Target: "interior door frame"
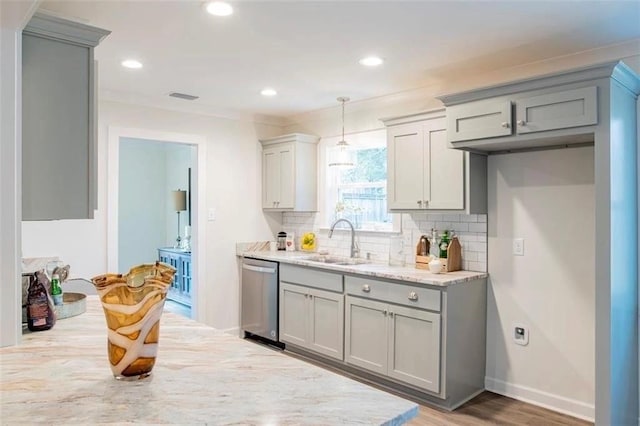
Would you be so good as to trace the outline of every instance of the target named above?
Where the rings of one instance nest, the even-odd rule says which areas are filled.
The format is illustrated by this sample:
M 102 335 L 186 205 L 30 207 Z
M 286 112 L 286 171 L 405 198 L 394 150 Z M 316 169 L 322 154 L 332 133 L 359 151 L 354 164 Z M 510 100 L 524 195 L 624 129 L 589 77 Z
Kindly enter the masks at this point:
M 107 270 L 118 271 L 118 232 L 119 222 L 118 218 L 119 198 L 119 152 L 120 142 L 122 138 L 142 139 L 156 141 L 162 143 L 174 143 L 190 145 L 196 148 L 196 164 L 191 166 L 197 178 L 192 183 L 193 196 L 192 201 L 192 246 L 196 255 L 192 259 L 192 270 L 195 274 L 192 284 L 192 318 L 199 321 L 199 313 L 205 311 L 203 299 L 199 297 L 200 284 L 205 282 L 206 273 L 205 250 L 206 228 L 205 224 L 206 212 L 206 193 L 205 189 L 206 177 L 206 149 L 205 138 L 199 135 L 168 132 L 148 129 L 128 128 L 109 126 L 108 131 L 107 200 Z

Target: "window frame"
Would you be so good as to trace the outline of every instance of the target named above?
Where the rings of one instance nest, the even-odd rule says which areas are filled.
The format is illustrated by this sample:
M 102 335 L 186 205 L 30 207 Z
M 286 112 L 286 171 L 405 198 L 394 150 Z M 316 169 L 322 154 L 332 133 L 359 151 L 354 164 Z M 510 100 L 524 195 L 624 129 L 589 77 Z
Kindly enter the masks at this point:
M 318 155 L 319 163 L 319 180 L 318 184 L 319 194 L 318 201 L 320 230 L 326 230 L 330 229 L 333 218 L 329 210 L 328 204 L 329 193 L 328 176 L 329 172 L 328 167 L 328 154 L 329 150 L 335 148 L 338 141 L 342 139 L 341 136 L 330 136 L 321 138 L 318 147 L 319 151 Z M 345 139 L 350 145 L 355 147 L 362 146 L 371 146 L 371 141 L 374 141 L 373 146 L 383 146 L 388 148 L 386 128 L 380 128 L 361 132 L 345 135 Z M 356 233 L 393 234 L 397 234 L 401 232 L 401 213 L 389 212 L 391 219 L 391 229 L 384 229 L 380 230 L 372 229 L 356 229 Z

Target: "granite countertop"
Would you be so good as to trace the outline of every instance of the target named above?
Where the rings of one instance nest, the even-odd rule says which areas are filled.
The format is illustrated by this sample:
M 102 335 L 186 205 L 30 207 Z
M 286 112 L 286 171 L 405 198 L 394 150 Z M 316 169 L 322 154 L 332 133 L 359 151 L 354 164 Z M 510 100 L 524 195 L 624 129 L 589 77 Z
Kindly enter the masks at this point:
M 346 273 L 414 283 L 446 287 L 452 285 L 487 278 L 488 274 L 483 272 L 465 271 L 459 271 L 435 274 L 423 269 L 418 269 L 413 266 L 390 266 L 386 263 L 374 262 L 351 265 L 341 265 L 311 261 L 305 259 L 318 254 L 314 253 L 295 251 L 291 252 L 283 251 L 253 250 L 242 250 L 236 253 L 240 256 L 255 258 L 318 268 Z
M 0 349 L 0 411 L 3 424 L 81 424 L 114 423 L 156 424 L 161 423 L 198 424 L 381 424 L 398 425 L 418 414 L 416 404 L 291 357 L 281 352 L 224 333 L 199 323 L 169 312 L 164 312 L 161 321 L 158 357 L 151 377 L 140 381 L 126 382 L 114 380 L 108 364 L 106 323 L 97 296 L 87 296 L 87 312 L 78 316 L 58 321 L 52 330 L 23 335 L 22 345 Z

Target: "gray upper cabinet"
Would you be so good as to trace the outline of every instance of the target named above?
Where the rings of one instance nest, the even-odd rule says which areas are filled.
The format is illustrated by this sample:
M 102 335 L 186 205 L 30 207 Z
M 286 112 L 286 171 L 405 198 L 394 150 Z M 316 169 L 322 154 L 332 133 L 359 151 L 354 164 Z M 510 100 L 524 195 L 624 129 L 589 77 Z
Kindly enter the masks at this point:
M 597 87 L 585 87 L 578 89 L 559 91 L 505 101 L 501 98 L 484 100 L 453 106 L 447 109 L 448 123 L 448 139 L 453 145 L 457 142 L 549 131 L 597 124 Z
M 286 135 L 260 140 L 263 147 L 262 156 L 262 175 L 263 179 L 262 200 L 263 211 L 317 211 L 317 144 L 319 140 L 317 136 L 295 133 Z
M 23 31 L 22 52 L 22 220 L 82 219 L 92 218 L 97 205 L 95 129 L 95 76 L 93 48 L 111 32 L 41 13 L 36 13 Z
M 447 121 L 447 140 L 453 148 L 476 152 L 499 152 L 586 143 L 592 143 L 595 130 L 608 115 L 607 102 L 600 102 L 600 97 L 606 98 L 609 86 L 612 64 L 604 64 L 522 81 L 439 97 L 446 107 Z
M 586 87 L 577 89 L 524 98 L 516 102 L 516 131 L 521 134 L 597 124 L 597 87 Z
M 450 149 L 447 140 L 447 122 L 443 108 L 409 115 L 381 119 L 387 127 L 387 200 L 389 211 L 427 210 L 450 211 L 473 214 L 486 214 L 486 156 Z
M 487 100 L 468 105 L 462 105 L 451 109 L 447 111 L 447 119 L 448 141 L 453 142 L 463 140 L 469 140 L 512 135 L 512 106 L 510 101 L 505 101 Z

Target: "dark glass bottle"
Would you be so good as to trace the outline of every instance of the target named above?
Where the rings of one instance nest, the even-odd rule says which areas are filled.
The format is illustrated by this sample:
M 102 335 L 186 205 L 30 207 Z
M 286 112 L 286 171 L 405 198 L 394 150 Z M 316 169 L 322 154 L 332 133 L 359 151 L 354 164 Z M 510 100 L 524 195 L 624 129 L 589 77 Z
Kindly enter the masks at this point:
M 38 273 L 29 277 L 30 281 L 28 289 L 27 302 L 27 325 L 29 330 L 34 331 L 41 331 L 50 329 L 54 326 L 56 319 L 53 302 L 44 284 L 44 273 Z

